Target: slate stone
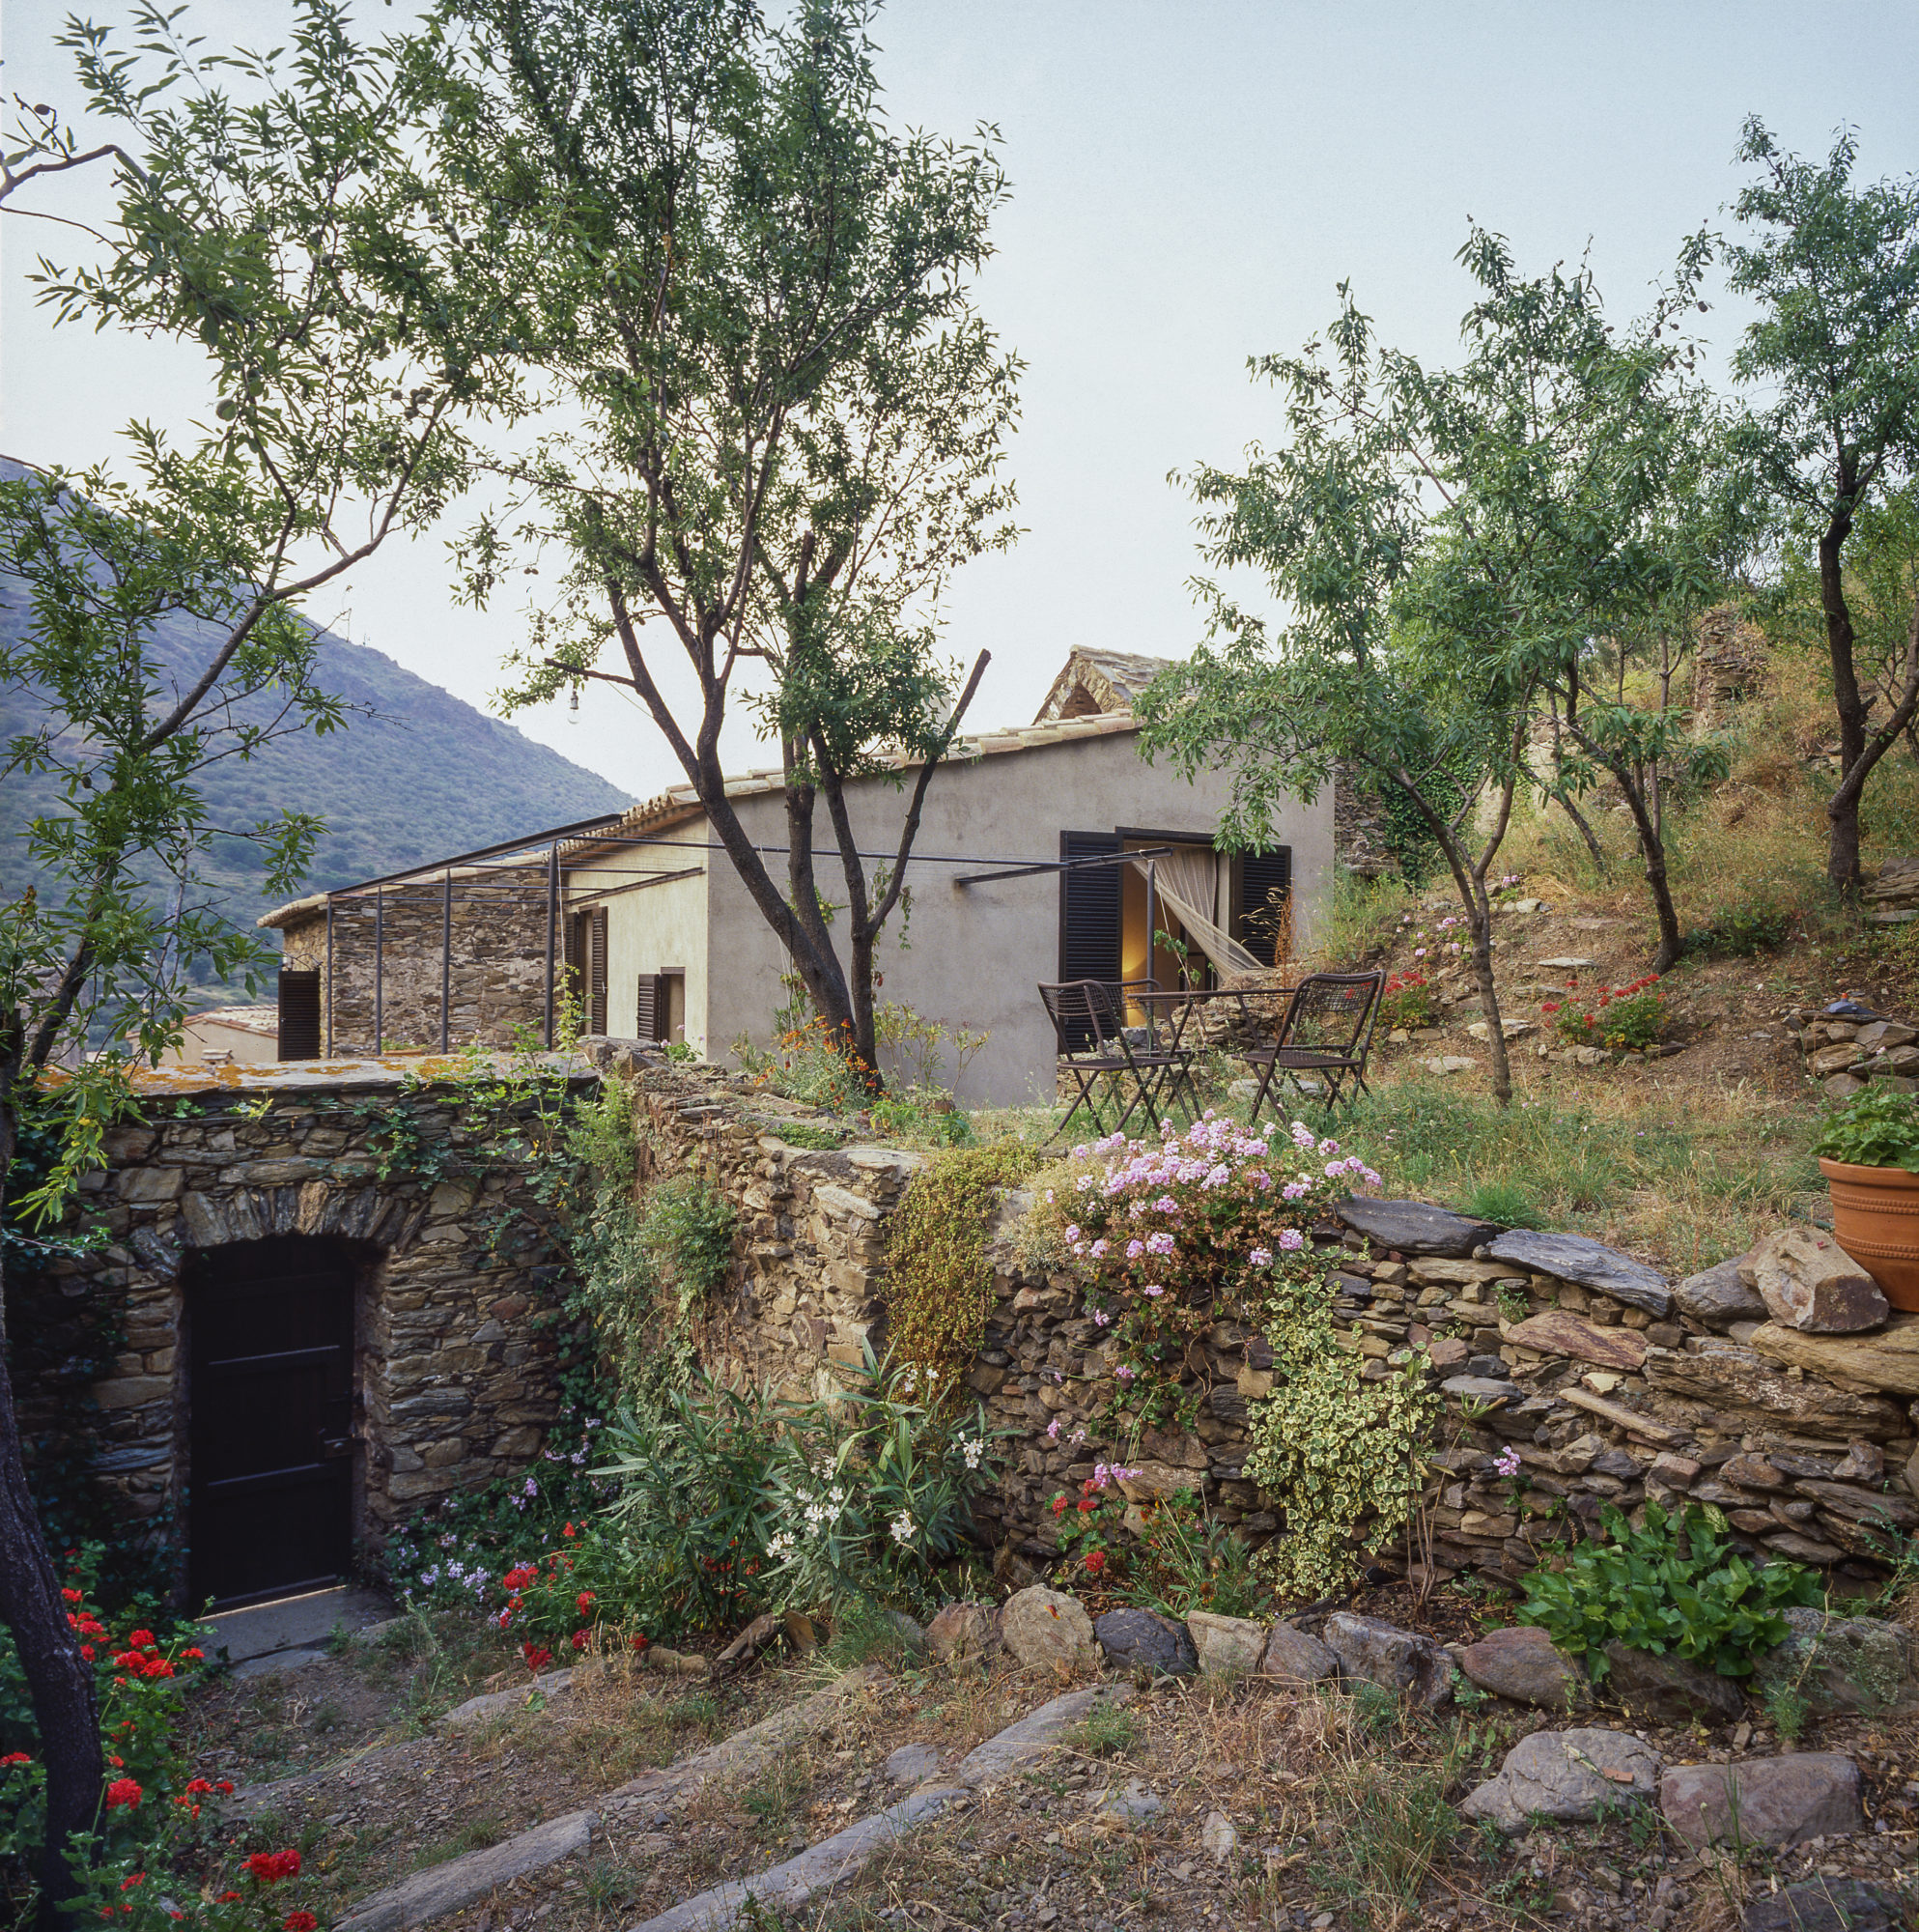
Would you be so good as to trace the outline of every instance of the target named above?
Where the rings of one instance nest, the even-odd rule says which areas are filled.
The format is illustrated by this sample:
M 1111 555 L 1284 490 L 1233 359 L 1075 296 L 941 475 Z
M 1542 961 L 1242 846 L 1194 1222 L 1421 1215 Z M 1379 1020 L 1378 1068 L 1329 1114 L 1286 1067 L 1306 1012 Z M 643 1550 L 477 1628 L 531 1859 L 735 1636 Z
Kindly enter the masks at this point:
M 1694 1846 L 1734 1840 L 1781 1848 L 1818 1836 L 1849 1834 L 1864 1830 L 1859 1768 L 1851 1758 L 1836 1753 L 1797 1752 L 1783 1756 L 1667 1768 L 1660 1784 L 1660 1809 L 1675 1833 Z
M 1767 1313 L 1764 1299 L 1739 1275 L 1743 1258 L 1732 1258 L 1683 1279 L 1674 1288 L 1674 1299 L 1682 1313 L 1721 1333 L 1736 1321 L 1764 1321 Z
M 1606 1645 L 1604 1654 L 1610 1669 L 1604 1684 L 1608 1694 L 1638 1721 L 1679 1725 L 1697 1719 L 1709 1723 L 1736 1721 L 1744 1713 L 1744 1701 L 1735 1682 L 1688 1660 L 1632 1649 L 1615 1640 Z
M 1086 1804 L 1099 1817 L 1120 1823 L 1143 1823 L 1158 1815 L 1164 1808 L 1164 1801 L 1138 1779 L 1130 1780 L 1122 1789 L 1105 1788 L 1087 1793 Z
M 1590 1688 L 1583 1673 L 1558 1651 L 1542 1630 L 1529 1626 L 1513 1626 L 1492 1631 L 1476 1642 L 1453 1651 L 1456 1662 L 1469 1680 L 1480 1688 L 1511 1700 L 1561 1713 L 1591 1702 Z
M 1339 1659 L 1326 1645 L 1284 1620 L 1276 1623 L 1268 1634 L 1259 1668 L 1260 1674 L 1290 1682 L 1320 1682 L 1339 1675 Z
M 945 1605 L 934 1616 L 926 1630 L 926 1648 L 935 1659 L 942 1662 L 983 1654 L 993 1645 L 994 1609 L 983 1604 L 960 1602 Z
M 1199 1668 L 1196 1647 L 1187 1627 L 1180 1621 L 1136 1607 L 1111 1610 L 1093 1621 L 1094 1634 L 1108 1662 L 1125 1668 L 1143 1669 L 1169 1675 L 1195 1675 Z
M 1452 1700 L 1453 1661 L 1432 1639 L 1375 1619 L 1339 1610 L 1326 1619 L 1321 1639 L 1338 1659 L 1343 1676 L 1370 1681 L 1395 1693 L 1407 1696 L 1424 1709 L 1434 1711 Z
M 1598 1326 L 1565 1309 L 1554 1308 L 1510 1325 L 1505 1331 L 1505 1338 L 1511 1346 L 1631 1373 L 1643 1367 L 1647 1346 L 1645 1338 L 1630 1328 Z
M 907 1743 L 889 1754 L 885 1764 L 885 1774 L 891 1782 L 910 1785 L 917 1784 L 934 1775 L 939 1767 L 939 1752 L 924 1743 Z
M 1614 1809 L 1633 1799 L 1651 1800 L 1658 1786 L 1661 1756 L 1641 1738 L 1614 1730 L 1595 1727 L 1536 1732 L 1520 1741 L 1506 1757 L 1498 1775 L 1470 1793 L 1460 1805 L 1461 1815 L 1471 1822 L 1489 1822 L 1508 1833 L 1523 1830 L 1534 1815 L 1566 1822 L 1591 1822 L 1603 1806 Z
M 1848 1878 L 1816 1879 L 1785 1888 L 1776 1893 L 1759 1895 L 1744 1909 L 1740 1932 L 1903 1932 L 1911 1923 L 1911 1909 L 1892 1887 Z
M 1058 1662 L 1073 1670 L 1097 1663 L 1100 1655 L 1089 1617 L 1076 1599 L 1034 1584 L 1015 1593 L 1002 1606 L 1000 1634 L 1005 1647 L 1023 1666 L 1047 1668 Z
M 1740 1277 L 1759 1293 L 1775 1323 L 1805 1333 L 1848 1335 L 1881 1326 L 1892 1311 L 1877 1283 L 1828 1235 L 1812 1228 L 1789 1227 L 1769 1232 L 1740 1264 Z
M 1665 1276 L 1611 1247 L 1585 1236 L 1513 1230 L 1500 1236 L 1489 1244 L 1489 1258 L 1594 1289 L 1663 1320 L 1671 1311 L 1674 1296 Z
M 1343 1224 L 1369 1238 L 1376 1249 L 1419 1256 L 1469 1259 L 1477 1248 L 1491 1241 L 1502 1233 L 1498 1225 L 1465 1216 L 1432 1204 L 1415 1201 L 1353 1198 L 1340 1203 L 1335 1210 Z
M 1515 1383 L 1486 1376 L 1467 1375 L 1449 1378 L 1441 1383 L 1442 1392 L 1457 1400 L 1472 1400 L 1483 1403 L 1503 1399 L 1510 1406 L 1524 1399 L 1524 1391 Z
M 1919 1635 L 1903 1626 L 1865 1617 L 1833 1617 L 1816 1606 L 1793 1606 L 1782 1611 L 1790 1633 L 1780 1644 L 1756 1658 L 1751 1685 L 1754 1696 L 1764 1701 L 1776 1687 L 1795 1690 L 1813 1716 L 1850 1715 L 1877 1716 L 1919 1705 Z

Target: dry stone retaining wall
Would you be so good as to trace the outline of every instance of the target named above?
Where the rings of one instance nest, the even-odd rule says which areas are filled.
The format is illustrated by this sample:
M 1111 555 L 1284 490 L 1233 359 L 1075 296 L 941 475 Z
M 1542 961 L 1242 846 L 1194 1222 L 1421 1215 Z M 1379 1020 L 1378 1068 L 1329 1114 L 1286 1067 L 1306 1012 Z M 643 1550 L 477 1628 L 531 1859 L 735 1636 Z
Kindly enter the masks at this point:
M 1871 1566 L 1885 1531 L 1919 1527 L 1919 1317 L 1897 1317 L 1876 1335 L 1809 1337 L 1776 1326 L 1729 1263 L 1679 1284 L 1594 1240 L 1503 1230 L 1417 1204 L 1361 1204 L 1349 1225 L 1318 1231 L 1335 1272 L 1336 1315 L 1351 1346 L 1383 1373 L 1414 1344 L 1427 1347 L 1448 1408 L 1423 1518 L 1425 1553 L 1436 1566 L 1518 1577 L 1548 1544 L 1615 1504 L 1630 1515 L 1649 1500 L 1715 1503 L 1752 1548 L 1827 1567 Z M 698 1162 L 743 1211 L 735 1266 L 699 1338 L 709 1367 L 809 1396 L 823 1391 L 868 1340 L 885 1347 L 885 1224 L 925 1156 L 873 1146 L 818 1153 L 781 1141 L 782 1122 L 825 1118 L 624 1047 L 618 1051 L 651 1138 L 653 1172 Z M 1072 1272 L 1035 1265 L 1015 1238 L 1024 1199 L 1009 1196 L 988 1246 L 995 1300 L 983 1348 L 968 1378 L 997 1427 L 1013 1432 L 1002 1491 L 982 1509 L 1014 1550 L 1035 1560 L 1052 1554 L 1051 1497 L 1118 1452 L 1144 1472 L 1128 1490 L 1136 1500 L 1188 1486 L 1256 1545 L 1281 1527 L 1273 1502 L 1243 1477 L 1248 1406 L 1271 1390 L 1270 1355 L 1259 1334 L 1222 1321 L 1195 1347 L 1189 1378 L 1200 1404 L 1191 1432 L 1151 1432 L 1136 1444 L 1070 1441 L 1105 1401 L 1106 1350 Z M 1493 1465 L 1514 1448 L 1522 1478 L 1502 1477 Z

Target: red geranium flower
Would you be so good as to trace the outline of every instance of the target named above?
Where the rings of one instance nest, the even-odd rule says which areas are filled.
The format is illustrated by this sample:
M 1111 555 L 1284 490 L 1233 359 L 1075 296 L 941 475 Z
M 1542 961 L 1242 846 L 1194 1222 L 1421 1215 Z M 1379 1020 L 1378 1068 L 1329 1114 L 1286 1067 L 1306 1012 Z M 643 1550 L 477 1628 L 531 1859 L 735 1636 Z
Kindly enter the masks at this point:
M 1106 1553 L 1102 1550 L 1096 1549 L 1087 1553 L 1085 1559 L 1085 1567 L 1087 1573 L 1095 1577 L 1099 1576 L 1105 1567 Z
M 535 1673 L 551 1661 L 551 1651 L 529 1641 L 522 1644 L 522 1655 L 529 1669 Z
M 237 1890 L 228 1890 L 218 1895 L 216 1902 L 225 1903 L 241 1902 L 242 1894 Z
M 138 1807 L 143 1795 L 141 1786 L 133 1778 L 120 1778 L 107 1785 L 104 1802 L 108 1809 L 122 1806 L 131 1809 Z
M 124 1891 L 131 1889 L 144 1882 L 145 1872 L 137 1872 L 128 1875 L 123 1882 L 120 1889 Z
M 213 1787 L 211 1781 L 203 1777 L 197 1777 L 190 1780 L 184 1788 L 188 1795 L 204 1795 L 212 1793 Z
M 90 1662 L 95 1661 L 96 1655 L 95 1647 L 90 1643 L 83 1643 L 80 1647 L 80 1654 L 85 1661 Z
M 188 1647 L 181 1653 L 183 1660 L 204 1661 L 204 1651 L 198 1647 Z
M 256 1880 L 264 1884 L 297 1875 L 300 1869 L 300 1853 L 296 1849 L 288 1849 L 279 1852 L 251 1855 L 246 1861 L 247 1870 Z
M 1062 1494 L 1055 1497 L 1052 1506 L 1052 1512 L 1057 1516 L 1064 1512 L 1067 1506 L 1067 1498 Z
M 1081 1514 L 1088 1514 L 1094 1512 L 1098 1506 L 1096 1500 L 1088 1497 L 1079 1502 L 1078 1509 Z
M 231 1780 L 223 1779 L 217 1781 L 215 1785 L 216 1791 L 223 1795 L 231 1795 L 235 1788 Z
M 27 1753 L 15 1751 L 0 1758 L 0 1767 L 7 1767 L 31 1763 L 32 1759 Z
M 63 1600 L 71 1605 L 77 1605 L 83 1602 L 83 1592 L 74 1588 L 64 1588 L 62 1592 Z
M 131 1648 L 145 1648 L 154 1646 L 155 1642 L 155 1634 L 148 1630 L 142 1629 L 131 1632 L 127 1641 Z
M 590 1640 L 590 1634 L 586 1629 L 581 1629 L 573 1634 L 571 1639 L 572 1647 L 577 1651 L 584 1649 Z
M 636 1652 L 645 1650 L 649 1645 L 650 1639 L 643 1634 L 637 1634 L 631 1638 L 631 1648 Z
M 313 1914 L 302 1910 L 290 1914 L 284 1921 L 284 1932 L 317 1932 L 318 1921 Z
M 577 1605 L 581 1614 L 585 1614 L 595 1600 L 595 1593 L 589 1590 L 579 1592 L 577 1601 Z

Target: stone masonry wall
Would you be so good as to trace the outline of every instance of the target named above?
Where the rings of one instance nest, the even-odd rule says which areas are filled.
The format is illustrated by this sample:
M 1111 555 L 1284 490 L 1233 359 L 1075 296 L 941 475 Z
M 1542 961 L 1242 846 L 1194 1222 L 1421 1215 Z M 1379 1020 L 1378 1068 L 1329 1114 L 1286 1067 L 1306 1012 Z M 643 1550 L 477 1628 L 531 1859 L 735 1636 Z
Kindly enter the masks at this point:
M 145 1122 L 111 1133 L 108 1168 L 86 1179 L 85 1193 L 112 1244 L 53 1266 L 60 1294 L 92 1297 L 125 1328 L 125 1350 L 91 1393 L 98 1407 L 96 1472 L 135 1522 L 159 1517 L 189 1479 L 183 1278 L 190 1254 L 274 1235 L 331 1236 L 353 1243 L 360 1261 L 356 1321 L 356 1490 L 361 1499 L 358 1533 L 376 1548 L 395 1522 L 425 1501 L 517 1469 L 536 1455 L 556 1413 L 554 1329 L 534 1320 L 562 1295 L 564 1269 L 544 1234 L 545 1216 L 522 1171 L 463 1122 L 458 1096 L 442 1089 L 403 1089 L 405 1066 L 367 1063 L 325 1074 L 283 1068 L 180 1069 L 143 1079 Z M 382 1181 L 375 1137 L 391 1138 L 391 1110 L 401 1110 L 446 1178 L 398 1171 Z M 29 1437 L 48 1424 L 48 1389 L 23 1391 L 22 1421 Z
M 1679 1284 L 1594 1240 L 1503 1230 L 1417 1204 L 1355 1204 L 1349 1224 L 1317 1231 L 1335 1278 L 1336 1315 L 1351 1346 L 1380 1369 L 1425 1344 L 1447 1406 L 1416 1541 L 1414 1560 L 1515 1578 L 1535 1562 L 1539 1546 L 1597 1522 L 1602 1508 L 1689 1497 L 1719 1506 L 1748 1548 L 1830 1568 L 1871 1569 L 1877 1533 L 1919 1526 L 1919 1316 L 1900 1318 L 1872 1337 L 1812 1337 L 1776 1329 L 1729 1264 Z M 925 1156 L 873 1146 L 819 1153 L 781 1140 L 782 1123 L 825 1118 L 623 1045 L 612 1056 L 631 1080 L 653 1149 L 643 1179 L 687 1162 L 704 1166 L 743 1212 L 735 1266 L 699 1337 L 709 1369 L 808 1396 L 828 1390 L 868 1339 L 884 1350 L 886 1220 Z M 1256 1546 L 1281 1527 L 1275 1504 L 1243 1476 L 1248 1405 L 1271 1390 L 1270 1354 L 1259 1334 L 1221 1321 L 1194 1349 L 1188 1373 L 1200 1404 L 1193 1432 L 1151 1432 L 1137 1443 L 1069 1442 L 1106 1399 L 1107 1351 L 1073 1273 L 1034 1266 L 1015 1238 L 1025 1197 L 1010 1195 L 989 1244 L 995 1305 L 970 1384 L 1012 1443 L 1002 1493 L 984 1510 L 1010 1549 L 1030 1560 L 1052 1554 L 1051 1496 L 1116 1455 L 1143 1471 L 1128 1492 L 1137 1500 L 1189 1487 Z M 1494 1459 L 1516 1448 L 1523 1478 L 1498 1475 Z
M 437 1046 L 440 1041 L 444 901 L 438 882 L 413 882 L 386 893 L 334 900 L 332 920 L 332 1053 L 342 1056 L 376 1052 L 376 926 L 381 960 L 379 1033 L 385 1051 L 411 1045 Z M 453 884 L 450 951 L 449 1043 L 512 1047 L 518 1028 L 544 1029 L 549 880 L 544 867 L 491 869 L 482 878 L 456 877 Z M 323 1047 L 326 1039 L 327 922 L 324 912 L 285 926 L 284 962 L 288 968 L 321 972 Z

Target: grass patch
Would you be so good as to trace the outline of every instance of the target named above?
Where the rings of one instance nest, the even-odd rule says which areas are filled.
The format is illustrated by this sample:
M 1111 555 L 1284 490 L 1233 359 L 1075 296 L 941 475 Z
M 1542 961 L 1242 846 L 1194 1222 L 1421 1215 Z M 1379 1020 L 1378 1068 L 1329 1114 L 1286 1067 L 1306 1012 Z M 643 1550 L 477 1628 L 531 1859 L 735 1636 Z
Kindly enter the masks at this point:
M 811 1761 L 804 1749 L 796 1748 L 778 1752 L 751 1781 L 741 1787 L 738 1796 L 739 1807 L 752 1823 L 755 1836 L 763 1843 L 777 1843 L 792 1835 L 795 1820 L 812 1786 Z
M 1140 1721 L 1129 1709 L 1114 1703 L 1100 1701 L 1093 1705 L 1085 1721 L 1068 1735 L 1068 1745 L 1088 1756 L 1104 1758 L 1123 1755 L 1135 1747 L 1143 1734 Z

